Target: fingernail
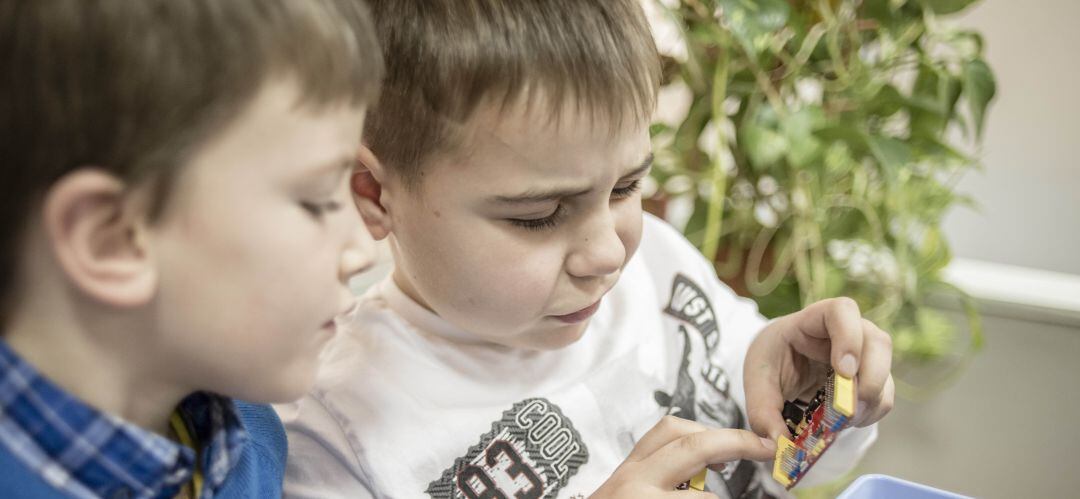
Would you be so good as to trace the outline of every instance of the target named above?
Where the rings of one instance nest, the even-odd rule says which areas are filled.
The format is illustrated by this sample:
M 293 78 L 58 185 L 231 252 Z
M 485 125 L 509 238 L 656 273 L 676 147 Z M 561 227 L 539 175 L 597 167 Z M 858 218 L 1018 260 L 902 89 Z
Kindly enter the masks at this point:
M 772 451 L 775 451 L 776 447 L 776 442 L 770 439 L 764 437 L 760 437 L 763 446 Z
M 851 354 L 845 354 L 837 365 L 837 369 L 840 375 L 849 378 L 853 378 L 857 371 L 857 363 L 855 357 Z

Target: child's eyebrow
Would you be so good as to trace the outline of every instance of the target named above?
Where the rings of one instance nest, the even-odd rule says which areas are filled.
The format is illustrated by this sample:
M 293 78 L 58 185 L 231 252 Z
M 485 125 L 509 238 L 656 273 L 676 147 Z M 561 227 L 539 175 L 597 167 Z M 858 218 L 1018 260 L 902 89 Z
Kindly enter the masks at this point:
M 592 187 L 581 189 L 558 189 L 543 191 L 527 191 L 521 194 L 515 195 L 500 195 L 494 196 L 489 199 L 491 202 L 503 204 L 526 204 L 541 203 L 566 198 L 584 195 L 592 192 Z M 640 164 L 633 170 L 622 176 L 623 179 L 642 175 L 650 169 L 653 163 L 654 155 L 650 152 Z
M 651 151 L 640 164 L 633 170 L 624 175 L 622 178 L 629 178 L 644 175 L 651 167 L 653 163 L 654 159 L 654 155 Z
M 591 187 L 583 189 L 558 189 L 547 191 L 530 191 L 517 195 L 506 196 L 500 195 L 489 198 L 493 202 L 503 204 L 528 204 L 545 202 L 587 194 L 592 191 Z

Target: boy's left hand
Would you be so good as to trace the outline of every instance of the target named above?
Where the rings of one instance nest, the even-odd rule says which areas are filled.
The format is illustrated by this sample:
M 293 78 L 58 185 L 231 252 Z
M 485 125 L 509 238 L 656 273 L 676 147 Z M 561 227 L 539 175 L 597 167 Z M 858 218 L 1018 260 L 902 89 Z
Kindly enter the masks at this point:
M 785 400 L 811 397 L 825 380 L 826 367 L 832 366 L 840 375 L 855 379 L 858 403 L 852 422 L 857 427 L 867 426 L 879 420 L 893 408 L 895 386 L 891 374 L 892 344 L 890 336 L 861 315 L 857 304 L 849 298 L 835 298 L 815 303 L 798 312 L 774 320 L 759 334 L 750 347 L 745 361 L 744 378 L 747 411 L 751 428 L 759 435 L 775 439 L 780 435 L 791 437 L 781 415 Z

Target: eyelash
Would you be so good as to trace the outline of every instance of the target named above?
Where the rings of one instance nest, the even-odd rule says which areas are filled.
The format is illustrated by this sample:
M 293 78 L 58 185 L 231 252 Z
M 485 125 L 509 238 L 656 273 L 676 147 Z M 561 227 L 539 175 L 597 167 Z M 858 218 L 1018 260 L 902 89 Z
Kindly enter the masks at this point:
M 626 187 L 613 189 L 612 193 L 612 197 L 616 199 L 621 199 L 626 198 L 631 196 L 639 190 L 641 186 L 641 179 L 635 180 Z
M 512 224 L 525 229 L 538 231 L 550 228 L 556 226 L 561 220 L 565 212 L 564 206 L 561 203 L 552 214 L 546 217 L 537 219 L 508 219 Z
M 552 214 L 546 217 L 535 219 L 508 219 L 514 225 L 529 230 L 540 231 L 554 227 L 559 224 L 565 213 L 565 208 L 561 203 Z M 631 196 L 640 189 L 641 183 L 641 179 L 634 181 L 626 187 L 613 189 L 612 196 L 615 199 L 623 199 Z
M 300 203 L 303 209 L 307 211 L 311 216 L 318 218 L 322 218 L 325 214 L 337 211 L 341 209 L 341 203 L 335 201 L 331 201 L 319 203 L 315 202 L 305 202 Z

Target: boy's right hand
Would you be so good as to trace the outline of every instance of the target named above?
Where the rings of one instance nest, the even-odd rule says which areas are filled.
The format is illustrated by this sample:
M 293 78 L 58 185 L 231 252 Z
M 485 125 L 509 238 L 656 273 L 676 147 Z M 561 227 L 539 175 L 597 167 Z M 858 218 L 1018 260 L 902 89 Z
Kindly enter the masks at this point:
M 776 447 L 775 442 L 761 438 L 749 431 L 737 429 L 711 429 L 698 423 L 672 416 L 666 416 L 643 436 L 626 459 L 611 476 L 591 497 L 597 499 L 672 497 L 681 498 L 702 497 L 716 497 L 712 493 L 689 490 L 676 490 L 675 487 L 685 482 L 706 467 L 717 468 L 727 462 L 748 459 L 758 461 L 767 461 L 773 459 Z

